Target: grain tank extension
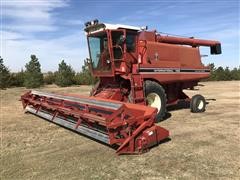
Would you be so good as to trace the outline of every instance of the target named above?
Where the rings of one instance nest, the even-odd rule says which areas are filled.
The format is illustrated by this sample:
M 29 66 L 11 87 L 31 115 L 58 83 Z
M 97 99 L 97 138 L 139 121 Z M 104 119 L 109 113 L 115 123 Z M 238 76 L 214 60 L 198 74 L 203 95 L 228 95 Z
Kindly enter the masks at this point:
M 210 48 L 211 54 L 221 54 L 221 44 L 217 41 L 205 40 L 190 38 L 169 36 L 160 34 L 155 31 L 149 31 L 137 27 L 124 25 L 99 23 L 97 19 L 84 25 L 87 38 L 89 53 L 89 58 L 87 62 L 92 75 L 99 78 L 99 82 L 94 86 L 90 97 L 86 97 L 72 94 L 57 94 L 46 92 L 34 91 L 30 91 L 21 96 L 23 106 L 26 111 L 37 115 L 50 121 L 68 128 L 97 140 L 115 147 L 117 147 L 117 154 L 141 153 L 146 151 L 151 147 L 157 144 L 169 136 L 169 131 L 155 124 L 155 122 L 164 118 L 167 107 L 176 104 L 180 101 L 185 101 L 190 102 L 190 108 L 192 113 L 204 112 L 206 104 L 204 97 L 200 95 L 196 95 L 191 98 L 186 95 L 183 91 L 185 89 L 193 89 L 198 83 L 202 79 L 209 77 L 210 69 L 202 64 L 199 49 L 200 46 L 206 46 Z

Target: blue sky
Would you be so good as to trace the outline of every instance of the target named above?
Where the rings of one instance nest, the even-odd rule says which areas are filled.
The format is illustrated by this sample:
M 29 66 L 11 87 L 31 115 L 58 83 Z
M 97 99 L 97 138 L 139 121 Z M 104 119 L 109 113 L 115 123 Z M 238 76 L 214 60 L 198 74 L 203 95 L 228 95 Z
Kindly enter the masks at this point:
M 223 54 L 205 57 L 201 60 L 205 65 L 212 62 L 219 66 L 228 66 L 232 68 L 240 65 L 239 52 L 240 30 L 239 18 L 240 14 L 239 9 L 240 5 L 238 0 L 210 0 L 194 1 L 186 0 L 178 1 L 170 0 L 156 1 L 158 0 L 136 1 L 121 0 L 117 1 L 101 0 L 89 0 L 87 1 L 75 0 L 1 0 L 1 45 L 0 54 L 4 59 L 6 65 L 13 71 L 19 71 L 29 60 L 31 54 L 36 54 L 40 61 L 43 72 L 56 70 L 61 59 L 63 59 L 73 67 L 76 71 L 80 71 L 84 60 L 88 55 L 85 35 L 83 31 L 84 26 L 84 22 L 97 18 L 102 22 L 117 24 L 124 24 L 138 26 L 148 26 L 150 30 L 156 29 L 159 32 L 165 32 L 170 34 L 174 34 L 205 39 L 221 40 Z M 202 48 L 202 54 L 209 54 L 209 48 Z

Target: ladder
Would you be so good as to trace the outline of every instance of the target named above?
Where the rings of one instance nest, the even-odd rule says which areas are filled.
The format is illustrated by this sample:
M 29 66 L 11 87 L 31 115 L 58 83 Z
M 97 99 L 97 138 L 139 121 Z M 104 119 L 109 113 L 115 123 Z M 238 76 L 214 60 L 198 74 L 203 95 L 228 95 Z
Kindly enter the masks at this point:
M 141 104 L 146 105 L 145 96 L 142 77 L 141 76 L 140 74 L 132 74 L 131 77 L 130 81 L 131 83 L 131 93 L 132 103 L 137 104 Z

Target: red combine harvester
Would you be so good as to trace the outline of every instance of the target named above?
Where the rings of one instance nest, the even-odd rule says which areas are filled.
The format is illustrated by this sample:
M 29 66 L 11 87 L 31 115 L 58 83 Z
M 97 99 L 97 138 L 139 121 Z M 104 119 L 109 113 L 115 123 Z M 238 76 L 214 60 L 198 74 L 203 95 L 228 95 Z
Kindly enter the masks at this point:
M 202 64 L 199 50 L 199 46 L 209 46 L 212 54 L 221 54 L 221 45 L 219 41 L 202 40 L 198 39 L 168 36 L 159 34 L 155 31 L 149 31 L 134 26 L 104 24 L 96 20 L 85 23 L 85 30 L 87 37 L 90 58 L 87 62 L 93 75 L 99 78 L 99 82 L 95 86 L 92 91 L 90 97 L 68 94 L 58 94 L 35 91 L 30 91 L 21 96 L 23 106 L 26 111 L 37 115 L 55 123 L 117 148 L 117 154 L 128 154 L 144 152 L 169 136 L 169 132 L 165 129 L 154 124 L 165 116 L 167 106 L 176 104 L 181 100 L 190 102 L 190 107 L 192 112 L 204 112 L 206 103 L 204 97 L 200 95 L 195 95 L 191 99 L 182 91 L 185 89 L 193 89 L 201 79 L 209 77 L 210 69 Z

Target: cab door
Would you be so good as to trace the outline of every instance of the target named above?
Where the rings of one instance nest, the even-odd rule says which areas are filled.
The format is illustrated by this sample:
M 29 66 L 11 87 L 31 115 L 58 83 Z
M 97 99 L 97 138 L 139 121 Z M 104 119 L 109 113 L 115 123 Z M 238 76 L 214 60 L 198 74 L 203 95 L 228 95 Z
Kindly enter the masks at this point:
M 127 71 L 126 62 L 125 64 L 126 58 L 126 42 L 125 44 L 126 38 L 126 31 L 122 29 L 118 29 L 120 30 L 111 30 L 110 37 L 112 43 L 111 44 L 111 48 L 110 46 L 111 51 L 110 56 L 111 54 L 111 60 L 112 58 L 115 67 L 115 71 L 120 73 L 124 73 Z

